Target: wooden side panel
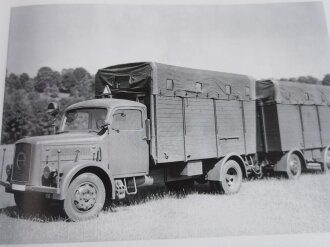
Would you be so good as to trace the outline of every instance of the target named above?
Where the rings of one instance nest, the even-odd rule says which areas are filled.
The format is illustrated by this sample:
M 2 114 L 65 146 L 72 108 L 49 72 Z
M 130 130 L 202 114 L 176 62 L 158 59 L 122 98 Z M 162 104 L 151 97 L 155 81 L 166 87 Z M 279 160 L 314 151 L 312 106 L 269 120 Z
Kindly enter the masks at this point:
M 255 101 L 243 101 L 244 114 L 245 122 L 245 136 L 246 150 L 246 154 L 250 154 L 256 152 L 256 125 L 256 108 Z
M 231 152 L 235 152 L 239 154 L 244 154 L 245 152 L 244 144 L 243 121 L 243 117 L 241 103 L 240 101 L 233 100 L 229 101 L 225 100 L 217 100 L 216 102 L 217 116 L 218 138 L 219 152 L 219 156 L 224 156 Z
M 215 128 L 214 107 L 212 99 L 207 99 L 187 98 L 184 99 L 185 105 L 185 109 L 186 137 L 185 141 L 186 145 L 186 152 L 187 160 L 194 160 L 199 159 L 212 158 L 217 157 L 216 140 Z
M 319 112 L 320 123 L 321 129 L 322 142 L 323 146 L 327 146 L 330 145 L 330 107 L 328 106 L 318 106 Z
M 157 153 L 158 163 L 180 161 L 184 161 L 184 148 L 183 125 L 183 114 L 182 99 L 175 97 L 166 97 L 158 96 L 157 99 L 156 113 L 157 123 L 156 129 L 157 135 Z
M 282 151 L 288 151 L 293 148 L 298 148 L 303 149 L 303 137 L 300 117 L 299 106 L 297 105 L 285 105 L 277 104 L 278 117 L 280 133 L 281 143 L 282 147 Z
M 305 146 L 305 148 L 316 148 L 321 147 L 321 143 L 319 129 L 317 111 L 316 106 L 308 105 L 309 106 L 305 105 L 301 106 L 301 112 L 303 123 L 303 131 Z

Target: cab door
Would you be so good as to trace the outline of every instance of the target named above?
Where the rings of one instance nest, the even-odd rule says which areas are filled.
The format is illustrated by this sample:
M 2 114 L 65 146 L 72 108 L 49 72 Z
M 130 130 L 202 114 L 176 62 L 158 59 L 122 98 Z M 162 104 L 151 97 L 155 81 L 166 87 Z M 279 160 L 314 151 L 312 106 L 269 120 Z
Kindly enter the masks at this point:
M 118 108 L 112 112 L 112 117 L 109 129 L 108 149 L 110 170 L 113 176 L 134 176 L 148 173 L 149 167 L 149 151 L 146 133 L 146 125 L 145 127 L 146 113 L 144 108 Z

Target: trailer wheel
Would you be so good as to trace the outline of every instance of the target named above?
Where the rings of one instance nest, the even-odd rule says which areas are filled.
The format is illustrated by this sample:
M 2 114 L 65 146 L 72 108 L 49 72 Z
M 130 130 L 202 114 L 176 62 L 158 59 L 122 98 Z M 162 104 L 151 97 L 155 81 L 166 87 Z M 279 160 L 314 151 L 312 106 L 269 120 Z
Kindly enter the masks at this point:
M 287 170 L 286 175 L 287 175 L 289 179 L 296 179 L 301 176 L 302 166 L 301 161 L 297 154 L 293 153 L 291 153 L 287 159 Z
M 330 170 L 330 149 L 328 148 L 325 152 L 324 158 L 323 169 L 322 168 L 323 172 L 329 172 Z
M 90 219 L 98 216 L 103 207 L 105 203 L 106 194 L 105 187 L 101 179 L 96 175 L 92 173 L 83 173 L 74 179 L 69 186 L 67 194 L 63 204 L 64 210 L 68 217 L 73 221 L 77 221 Z
M 222 169 L 222 173 L 220 175 L 221 181 L 210 181 L 211 188 L 216 191 L 225 193 L 226 194 L 230 194 L 237 193 L 239 190 L 241 186 L 242 182 L 242 171 L 239 165 L 236 161 L 232 160 L 228 160 L 224 165 Z

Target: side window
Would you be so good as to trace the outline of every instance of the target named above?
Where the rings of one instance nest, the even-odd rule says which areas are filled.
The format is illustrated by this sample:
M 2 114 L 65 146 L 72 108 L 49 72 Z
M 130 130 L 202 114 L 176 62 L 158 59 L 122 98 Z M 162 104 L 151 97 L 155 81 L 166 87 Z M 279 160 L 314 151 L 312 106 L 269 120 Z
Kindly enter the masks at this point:
M 129 110 L 124 109 L 126 110 L 116 110 L 113 116 L 113 120 L 111 125 L 113 129 L 122 130 L 139 130 L 143 128 L 142 121 L 142 112 L 139 110 L 127 109 Z

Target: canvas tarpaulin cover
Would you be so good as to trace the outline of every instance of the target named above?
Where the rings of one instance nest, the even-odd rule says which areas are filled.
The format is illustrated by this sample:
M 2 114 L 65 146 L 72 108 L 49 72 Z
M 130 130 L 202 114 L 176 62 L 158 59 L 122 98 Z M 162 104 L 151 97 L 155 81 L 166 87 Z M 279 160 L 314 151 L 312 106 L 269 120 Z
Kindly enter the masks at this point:
M 285 104 L 291 104 L 314 105 L 330 105 L 330 87 L 326 86 L 297 82 L 285 81 L 268 80 L 264 81 L 256 81 L 256 98 L 262 100 L 266 104 L 278 103 Z
M 95 80 L 95 95 L 100 95 L 104 90 L 105 86 L 109 86 L 112 93 L 121 92 L 145 92 L 156 95 L 209 98 L 226 99 L 232 98 L 234 99 L 247 100 L 254 99 L 255 95 L 255 81 L 250 76 L 211 71 L 187 68 L 157 63 L 144 62 L 135 63 L 116 65 L 101 69 L 97 72 Z M 169 89 L 168 81 L 173 81 L 173 87 Z M 126 80 L 126 82 L 120 82 L 120 80 Z

